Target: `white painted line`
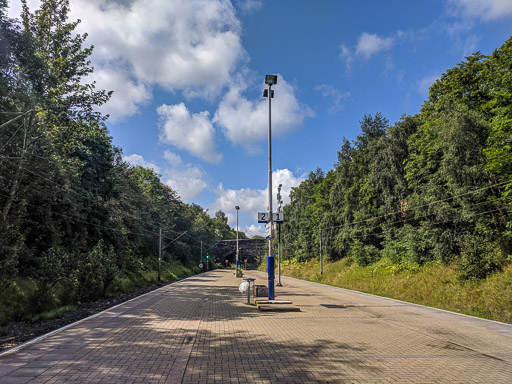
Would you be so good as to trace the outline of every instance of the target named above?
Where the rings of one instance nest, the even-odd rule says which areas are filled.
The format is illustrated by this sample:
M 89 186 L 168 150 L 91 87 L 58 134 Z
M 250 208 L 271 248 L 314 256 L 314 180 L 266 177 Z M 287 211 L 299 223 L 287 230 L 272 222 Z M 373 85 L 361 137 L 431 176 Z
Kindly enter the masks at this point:
M 295 278 L 282 275 L 282 279 L 289 279 L 307 283 L 312 285 L 316 285 L 334 290 L 341 291 L 354 296 L 360 295 L 361 296 L 366 296 L 373 299 L 377 299 L 381 301 L 390 301 L 398 303 L 404 306 L 409 306 L 421 308 L 428 312 L 441 312 L 449 316 L 460 317 L 467 319 L 466 323 L 470 323 L 474 326 L 478 326 L 482 328 L 491 329 L 500 333 L 512 336 L 512 324 L 504 323 L 499 321 L 482 318 L 461 313 L 414 303 L 392 298 L 381 296 L 359 291 L 357 291 L 325 284 Z M 256 271 L 260 273 L 265 273 L 260 271 Z M 489 325 L 492 327 L 485 326 L 483 325 Z M 483 324 L 476 324 L 481 323 Z

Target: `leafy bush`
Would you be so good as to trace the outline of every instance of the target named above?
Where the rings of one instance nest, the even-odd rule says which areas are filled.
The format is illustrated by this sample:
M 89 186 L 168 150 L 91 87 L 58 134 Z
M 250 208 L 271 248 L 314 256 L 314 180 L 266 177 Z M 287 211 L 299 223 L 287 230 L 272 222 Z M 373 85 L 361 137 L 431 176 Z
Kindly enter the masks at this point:
M 4 288 L 0 296 L 0 326 L 14 320 L 19 321 L 26 317 L 28 309 L 32 308 L 31 303 L 33 297 L 37 289 L 37 284 L 35 280 L 29 279 L 15 279 L 17 280 L 4 281 Z
M 35 273 L 35 276 L 37 280 L 37 290 L 32 299 L 34 307 L 35 313 L 48 310 L 56 304 L 55 288 L 67 277 L 67 270 L 69 262 L 69 256 L 67 252 L 59 248 L 52 247 L 38 258 L 38 267 Z
M 113 281 L 118 269 L 115 259 L 115 254 L 112 247 L 108 247 L 105 251 L 103 240 L 100 240 L 94 248 L 89 252 L 84 254 L 77 262 L 78 267 L 75 270 L 73 274 L 78 283 L 76 295 L 78 302 L 84 302 L 96 300 L 104 295 L 108 287 Z
M 380 256 L 380 252 L 375 246 L 371 245 L 364 245 L 360 240 L 355 240 L 351 246 L 351 253 L 352 257 L 356 264 L 362 266 L 366 266 L 374 263 L 379 260 Z
M 391 261 L 392 263 L 396 264 L 400 264 L 407 254 L 407 246 L 403 241 L 399 240 L 392 240 L 385 243 L 385 246 L 382 252 L 384 257 Z
M 467 236 L 462 246 L 462 252 L 457 264 L 458 277 L 462 280 L 473 280 L 485 278 L 493 273 L 501 270 L 507 259 L 496 243 L 486 243 L 484 239 L 476 235 L 471 236 Z

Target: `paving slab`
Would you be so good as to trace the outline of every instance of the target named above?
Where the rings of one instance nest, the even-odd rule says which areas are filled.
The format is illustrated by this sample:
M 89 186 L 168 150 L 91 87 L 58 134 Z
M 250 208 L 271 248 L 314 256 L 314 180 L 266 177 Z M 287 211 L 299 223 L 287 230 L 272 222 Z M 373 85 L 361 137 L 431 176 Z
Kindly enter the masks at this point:
M 338 288 L 282 277 L 283 287 L 276 287 L 276 299 L 289 299 L 301 312 L 261 312 L 255 306 L 247 305 L 247 296 L 237 291 L 240 281 L 230 270 L 215 270 L 169 285 L 0 355 L 0 383 L 186 383 L 512 383 L 512 326 Z M 256 284 L 266 284 L 268 274 L 256 271 L 244 271 L 245 276 L 257 278 Z
M 258 304 L 257 307 L 260 311 L 267 312 L 300 312 L 300 308 L 291 304 L 281 304 L 271 303 L 269 304 Z
M 256 304 L 293 304 L 291 301 L 287 300 L 278 300 L 280 299 L 274 300 L 262 299 L 256 298 L 255 301 Z

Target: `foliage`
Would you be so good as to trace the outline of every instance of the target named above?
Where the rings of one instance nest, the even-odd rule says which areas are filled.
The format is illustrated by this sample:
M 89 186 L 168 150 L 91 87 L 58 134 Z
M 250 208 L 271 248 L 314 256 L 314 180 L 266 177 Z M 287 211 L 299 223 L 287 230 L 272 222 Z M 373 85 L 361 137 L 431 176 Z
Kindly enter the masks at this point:
M 55 308 L 82 303 L 156 282 L 159 250 L 159 236 L 162 229 L 162 281 L 169 281 L 197 272 L 194 268 L 201 256 L 201 240 L 206 248 L 218 241 L 235 237 L 235 231 L 228 226 L 226 215 L 219 210 L 213 218 L 201 206 L 184 204 L 174 189 L 160 181 L 160 176 L 150 169 L 134 167 L 123 161 L 121 149 L 114 147 L 104 122 L 107 117 L 98 112 L 98 107 L 108 101 L 112 92 L 97 89 L 88 77 L 93 71 L 89 59 L 94 47 L 85 45 L 87 36 L 75 33 L 78 21 L 69 21 L 69 0 L 42 0 L 38 10 L 31 12 L 23 0 L 20 20 L 7 18 L 7 2 L 2 0 L 0 4 L 0 147 L 0 258 L 1 322 L 24 318 L 33 318 L 36 312 L 54 313 Z
M 396 266 L 420 266 L 435 262 L 449 264 L 458 263 L 459 278 L 465 280 L 483 279 L 504 267 L 512 249 L 512 156 L 512 54 L 512 38 L 488 56 L 477 52 L 455 67 L 446 71 L 430 88 L 429 97 L 418 114 L 404 117 L 392 125 L 379 113 L 364 116 L 360 123 L 361 132 L 352 143 L 343 137 L 337 163 L 326 175 L 318 169 L 290 193 L 291 203 L 285 207 L 286 222 L 283 227 L 284 256 L 301 262 L 319 257 L 321 238 L 322 253 L 327 260 L 350 259 L 360 266 L 368 266 L 386 260 Z
M 512 323 L 512 302 L 510 298 L 512 294 L 512 265 L 505 266 L 502 273 L 496 273 L 482 279 L 467 281 L 460 281 L 457 266 L 434 262 L 427 263 L 422 266 L 411 264 L 395 264 L 384 258 L 371 265 L 363 267 L 350 262 L 351 258 L 345 258 L 336 262 L 324 263 L 322 276 L 319 272 L 320 268 L 318 260 L 311 260 L 305 263 L 298 263 L 291 260 L 282 263 L 282 273 L 286 276 L 304 279 L 349 289 L 357 290 L 406 301 L 509 323 Z

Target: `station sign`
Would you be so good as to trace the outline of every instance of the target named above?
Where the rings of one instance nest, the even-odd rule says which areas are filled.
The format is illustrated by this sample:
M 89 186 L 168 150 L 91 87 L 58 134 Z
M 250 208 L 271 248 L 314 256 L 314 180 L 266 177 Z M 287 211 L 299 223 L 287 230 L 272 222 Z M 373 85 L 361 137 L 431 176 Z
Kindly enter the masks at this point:
M 258 223 L 268 223 L 269 221 L 269 216 L 268 212 L 258 212 Z M 283 212 L 277 212 L 273 213 L 273 222 L 278 223 L 283 223 L 284 219 L 284 215 Z

